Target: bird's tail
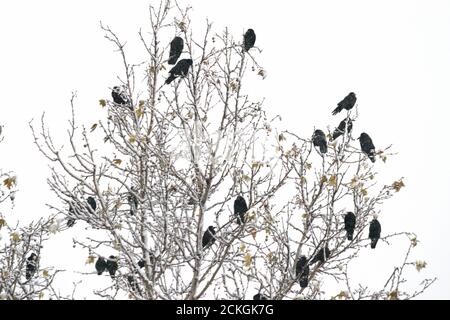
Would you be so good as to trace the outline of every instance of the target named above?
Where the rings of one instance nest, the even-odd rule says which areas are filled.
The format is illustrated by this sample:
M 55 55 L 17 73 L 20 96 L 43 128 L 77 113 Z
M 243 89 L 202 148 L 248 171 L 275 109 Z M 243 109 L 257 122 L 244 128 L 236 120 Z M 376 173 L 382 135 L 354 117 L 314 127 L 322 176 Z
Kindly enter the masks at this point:
M 327 153 L 327 147 L 326 143 L 324 143 L 320 145 L 320 150 L 322 154 L 323 152 L 323 154 Z
M 338 106 L 337 108 L 332 111 L 332 115 L 336 115 L 337 114 L 342 110 L 341 107 Z
M 347 239 L 351 241 L 352 239 L 353 241 L 353 232 L 351 232 L 347 231 Z
M 177 78 L 172 74 L 166 79 L 165 84 L 169 84 L 174 80 Z
M 374 249 L 375 249 L 378 241 L 378 238 L 374 238 L 372 239 L 371 240 L 371 248 Z
M 300 281 L 300 287 L 302 288 L 306 288 L 308 285 L 308 278 L 307 276 L 303 276 L 302 278 L 301 276 L 299 283 Z
M 178 59 L 179 57 L 179 55 L 173 55 L 169 57 L 168 62 L 169 65 L 174 65 Z
M 376 152 L 372 151 L 368 154 L 368 156 L 372 163 L 375 163 L 376 159 L 375 157 L 375 153 Z
M 176 59 L 175 61 L 174 56 L 171 56 L 168 61 L 169 66 L 170 65 L 174 65 L 176 63 Z

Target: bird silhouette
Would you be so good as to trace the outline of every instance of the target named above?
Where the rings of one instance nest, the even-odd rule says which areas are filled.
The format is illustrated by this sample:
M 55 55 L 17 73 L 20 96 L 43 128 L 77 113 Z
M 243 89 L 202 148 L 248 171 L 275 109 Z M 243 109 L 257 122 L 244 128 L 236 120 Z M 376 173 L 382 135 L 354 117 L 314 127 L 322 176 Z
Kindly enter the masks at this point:
M 344 134 L 346 129 L 347 129 L 347 133 L 350 133 L 352 129 L 353 125 L 352 120 L 348 119 L 348 121 L 347 123 L 347 119 L 345 119 L 341 121 L 338 126 L 333 132 L 331 141 L 335 140 L 340 136 Z
M 136 191 L 135 188 L 131 187 L 131 191 L 133 192 L 130 192 L 127 198 L 130 208 L 130 215 L 134 215 L 138 208 L 139 203 L 138 198 L 135 194 Z
M 204 248 L 213 244 L 215 241 L 216 240 L 214 235 L 216 234 L 215 228 L 213 226 L 209 226 L 207 230 L 204 233 L 202 240 L 202 247 Z
M 253 300 L 268 300 L 268 298 L 264 295 L 260 293 L 258 293 L 253 296 Z
M 347 239 L 349 240 L 353 240 L 353 234 L 355 229 L 356 223 L 356 217 L 354 213 L 352 212 L 347 212 L 347 213 L 344 218 L 344 223 L 345 229 L 347 233 Z
M 26 273 L 25 275 L 27 280 L 30 280 L 35 273 L 36 272 L 38 256 L 34 253 L 31 253 L 29 257 L 27 258 L 26 267 Z
M 70 217 L 69 219 L 68 217 L 66 224 L 68 228 L 69 228 L 73 227 L 76 221 L 76 219 Z
M 381 225 L 377 219 L 375 217 L 371 222 L 369 228 L 369 238 L 371 241 L 371 248 L 375 250 L 376 246 L 381 234 Z
M 183 39 L 180 37 L 177 36 L 171 41 L 170 46 L 170 50 L 169 55 L 168 64 L 172 65 L 176 63 L 182 52 L 183 51 L 184 43 Z
M 87 199 L 87 202 L 89 206 L 91 211 L 92 211 L 92 213 L 96 211 L 97 205 L 96 201 L 93 197 L 89 196 Z
M 296 264 L 295 270 L 296 272 L 296 276 L 299 280 L 299 281 L 301 288 L 306 288 L 308 285 L 308 279 L 310 270 L 308 265 L 306 256 L 300 256 Z
M 323 263 L 328 259 L 330 255 L 330 251 L 328 247 L 328 245 L 326 245 L 319 250 L 311 261 L 310 264 L 315 264 L 313 263 L 319 262 Z
M 189 69 L 192 65 L 193 61 L 192 59 L 181 59 L 169 72 L 169 77 L 166 79 L 165 84 L 169 84 L 178 77 L 185 77 L 188 73 Z
M 102 257 L 98 257 L 97 262 L 96 260 L 95 268 L 97 272 L 98 275 L 102 275 L 102 273 L 106 270 L 107 264 L 106 260 Z
M 106 268 L 108 271 L 112 279 L 116 278 L 115 277 L 116 271 L 117 273 L 118 267 L 117 258 L 114 256 L 109 256 L 108 260 L 106 262 Z
M 128 275 L 127 278 L 128 284 L 129 282 L 130 287 L 134 292 L 139 290 L 139 289 L 136 279 L 133 275 Z
M 256 39 L 256 35 L 253 29 L 248 29 L 244 35 L 244 51 L 247 52 L 254 46 Z
M 323 131 L 318 129 L 314 131 L 314 132 L 312 140 L 315 147 L 319 147 L 320 151 L 322 154 L 326 154 L 327 152 L 327 140 L 325 135 Z
M 126 95 L 121 88 L 122 87 L 116 86 L 112 89 L 111 95 L 113 99 L 114 103 L 118 104 L 119 105 L 124 105 L 128 103 L 128 99 Z
M 245 215 L 248 210 L 248 208 L 247 204 L 245 200 L 242 196 L 237 196 L 237 197 L 234 202 L 234 214 L 237 218 L 237 220 L 238 224 L 242 224 L 245 223 Z
M 343 99 L 343 100 L 339 102 L 337 108 L 335 108 L 332 112 L 333 115 L 335 115 L 343 110 L 343 109 L 350 110 L 354 107 L 355 104 L 357 99 L 355 93 L 351 92 Z
M 361 149 L 368 157 L 371 161 L 373 164 L 375 161 L 375 147 L 372 141 L 372 140 L 368 134 L 363 132 L 358 139 L 359 139 L 360 143 Z
M 154 265 L 156 261 L 156 258 L 153 253 L 149 253 L 149 261 L 151 265 Z M 140 259 L 142 260 L 138 261 L 138 265 L 141 269 L 142 268 L 146 266 L 146 262 L 145 259 Z

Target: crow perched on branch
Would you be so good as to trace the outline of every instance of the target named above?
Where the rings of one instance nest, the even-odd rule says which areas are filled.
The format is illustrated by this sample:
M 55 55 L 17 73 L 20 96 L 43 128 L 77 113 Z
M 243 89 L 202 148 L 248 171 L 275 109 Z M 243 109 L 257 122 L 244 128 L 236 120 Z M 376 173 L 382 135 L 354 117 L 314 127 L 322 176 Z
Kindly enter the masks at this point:
M 350 133 L 352 129 L 353 125 L 352 120 L 348 119 L 348 123 L 346 118 L 344 121 L 343 119 L 335 130 L 334 130 L 331 141 L 332 141 L 336 139 L 345 133 L 345 129 L 347 128 L 347 133 Z
M 93 197 L 89 196 L 87 199 L 87 202 L 89 206 L 93 213 L 94 211 L 95 213 L 97 206 L 96 200 Z
M 247 204 L 245 200 L 242 196 L 239 196 L 235 199 L 234 204 L 234 215 L 237 216 L 237 221 L 240 226 L 243 223 L 245 223 L 245 215 L 248 210 L 248 208 Z
M 76 219 L 72 218 L 68 218 L 66 224 L 68 228 L 69 228 L 73 227 L 76 221 Z
M 135 188 L 131 187 L 132 192 L 130 192 L 127 198 L 130 208 L 130 215 L 134 215 L 136 211 L 138 208 L 139 202 L 137 197 L 134 193 L 136 192 Z
M 118 270 L 118 266 L 117 259 L 115 256 L 110 256 L 106 262 L 106 268 L 108 271 L 112 279 L 116 278 L 115 277 L 116 271 Z
M 102 273 L 106 270 L 107 264 L 106 260 L 104 258 L 100 257 L 99 257 L 96 262 L 95 267 L 96 270 L 98 275 L 102 275 Z
M 311 260 L 310 264 L 315 264 L 313 263 L 319 262 L 323 263 L 328 259 L 330 255 L 330 251 L 328 247 L 328 245 L 325 245 L 327 246 L 321 248 L 317 253 L 313 259 Z
M 260 293 L 257 294 L 256 293 L 253 297 L 253 300 L 268 300 L 268 298 L 264 295 Z
M 193 61 L 192 59 L 181 59 L 169 72 L 170 76 L 166 79 L 165 84 L 169 84 L 178 77 L 185 77 L 188 73 L 189 69 L 192 65 Z
M 113 89 L 111 93 L 114 103 L 118 104 L 119 105 L 124 105 L 128 103 L 128 99 L 126 95 L 121 88 L 122 87 L 116 86 L 112 88 Z
M 150 264 L 154 265 L 153 264 L 155 263 L 156 259 L 155 255 L 153 253 L 149 253 L 149 256 Z M 142 268 L 146 266 L 146 262 L 145 259 L 141 259 L 138 263 L 138 265 L 141 269 Z
M 170 50 L 169 55 L 168 64 L 172 65 L 176 63 L 182 52 L 183 51 L 184 43 L 183 39 L 180 37 L 177 36 L 171 41 L 170 46 Z
M 244 35 L 244 51 L 247 52 L 254 46 L 256 39 L 256 35 L 253 29 L 248 29 Z
M 299 281 L 301 288 L 306 288 L 308 285 L 308 279 L 310 270 L 308 265 L 306 256 L 301 256 L 298 260 L 296 264 L 295 270 L 296 272 L 296 276 L 299 280 Z
M 204 248 L 211 245 L 215 242 L 215 236 L 214 236 L 216 232 L 214 227 L 213 226 L 209 226 L 207 230 L 204 233 L 202 240 L 202 247 Z
M 354 213 L 352 212 L 347 212 L 347 213 L 344 218 L 344 221 L 345 229 L 347 233 L 347 239 L 349 240 L 353 240 L 353 234 L 355 229 L 356 223 L 356 217 Z
M 38 256 L 34 253 L 31 253 L 29 257 L 27 258 L 26 269 L 26 279 L 29 280 L 30 280 L 36 271 L 37 263 Z
M 312 140 L 315 147 L 319 147 L 320 148 L 320 152 L 323 154 L 327 153 L 327 142 L 326 137 L 323 131 L 318 129 L 319 130 L 315 130 L 313 136 Z
M 381 234 L 381 225 L 377 219 L 375 217 L 371 222 L 369 228 L 369 237 L 371 241 L 371 248 L 375 250 L 376 246 Z
M 332 111 L 332 114 L 335 115 L 340 112 L 344 109 L 349 110 L 353 108 L 355 104 L 357 99 L 355 93 L 351 92 L 343 99 L 343 100 L 339 102 L 337 108 Z
M 66 224 L 68 228 L 72 227 L 75 224 L 76 220 L 74 217 L 75 213 L 75 211 L 71 202 L 69 205 L 69 216 Z
M 133 291 L 139 291 L 139 287 L 134 276 L 132 275 L 128 275 L 127 278 L 128 284 L 129 282 L 130 287 L 132 290 Z
M 360 140 L 361 149 L 368 157 L 371 161 L 373 164 L 375 161 L 375 147 L 372 141 L 372 140 L 368 134 L 363 132 L 358 139 Z

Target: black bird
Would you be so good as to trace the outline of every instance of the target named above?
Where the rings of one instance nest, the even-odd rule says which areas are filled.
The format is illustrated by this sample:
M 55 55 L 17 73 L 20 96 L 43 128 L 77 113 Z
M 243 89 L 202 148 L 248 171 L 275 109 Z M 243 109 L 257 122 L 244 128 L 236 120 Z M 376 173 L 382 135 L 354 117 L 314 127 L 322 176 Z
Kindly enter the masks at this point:
M 313 259 L 311 260 L 310 264 L 313 264 L 319 261 L 319 262 L 323 263 L 324 262 L 328 259 L 330 255 L 330 251 L 328 247 L 328 245 L 325 245 L 327 246 L 321 248 L 317 253 Z
M 213 244 L 215 241 L 216 240 L 214 236 L 216 232 L 214 227 L 213 226 L 209 226 L 207 230 L 204 233 L 202 240 L 202 247 L 204 248 Z
M 181 59 L 169 72 L 170 76 L 166 79 L 165 84 L 169 84 L 178 77 L 184 77 L 188 74 L 189 69 L 192 65 L 193 61 L 192 59 Z
M 106 270 L 107 266 L 107 263 L 105 259 L 101 257 L 99 257 L 96 262 L 95 267 L 96 270 L 98 275 L 102 275 L 102 273 Z
M 114 280 L 116 272 L 118 270 L 118 266 L 117 259 L 115 256 L 110 256 L 106 262 L 106 268 L 108 271 L 112 279 L 113 278 Z
M 87 202 L 89 206 L 93 213 L 94 211 L 95 213 L 95 211 L 97 207 L 97 205 L 95 199 L 93 197 L 89 196 L 87 199 Z
M 37 256 L 35 253 L 31 253 L 29 257 L 27 258 L 26 269 L 26 279 L 29 281 L 36 271 L 37 263 Z
M 375 250 L 376 246 L 381 234 L 381 225 L 377 219 L 375 217 L 371 222 L 369 228 L 369 237 L 371 241 L 371 248 Z
M 315 147 L 319 147 L 320 148 L 320 152 L 323 154 L 327 153 L 327 142 L 326 137 L 323 131 L 318 129 L 319 130 L 315 130 L 313 136 L 312 140 Z
M 247 52 L 254 46 L 256 39 L 256 35 L 253 29 L 248 29 L 244 35 L 244 51 Z
M 334 130 L 331 141 L 332 141 L 336 139 L 345 133 L 345 129 L 347 128 L 347 133 L 350 133 L 353 127 L 352 120 L 348 119 L 348 121 L 347 123 L 347 119 L 345 119 L 341 121 L 338 127 Z
M 121 89 L 119 86 L 115 86 L 112 91 L 111 93 L 114 103 L 121 105 L 124 105 L 128 103 L 128 99 L 126 95 Z
M 127 198 L 128 202 L 130 206 L 130 215 L 134 215 L 134 214 L 138 208 L 139 202 L 137 197 L 135 194 L 136 191 L 133 187 L 131 188 L 132 192 L 130 192 Z
M 247 204 L 245 200 L 242 196 L 239 196 L 235 199 L 234 204 L 234 215 L 237 216 L 237 220 L 238 224 L 246 223 L 245 222 L 245 215 L 248 210 L 248 208 Z
M 268 300 L 268 298 L 264 295 L 260 293 L 257 294 L 256 293 L 253 297 L 253 300 Z
M 75 213 L 74 207 L 73 207 L 72 203 L 69 203 L 69 210 L 68 217 L 66 225 L 70 228 L 71 227 L 75 224 L 76 220 L 74 217 Z
M 355 93 L 351 92 L 340 102 L 339 101 L 337 108 L 332 111 L 332 114 L 335 115 L 340 112 L 344 109 L 349 110 L 353 108 L 355 104 L 357 99 Z
M 154 254 L 150 252 L 149 255 L 150 264 L 154 264 L 156 260 L 156 258 Z M 138 265 L 141 269 L 142 268 L 146 266 L 146 262 L 144 258 L 139 261 L 138 260 Z
M 372 141 L 372 140 L 368 134 L 363 132 L 358 139 L 360 140 L 361 149 L 369 158 L 372 162 L 373 164 L 375 161 L 375 147 Z
M 170 46 L 170 50 L 169 55 L 168 64 L 172 65 L 176 63 L 182 52 L 183 51 L 184 43 L 183 39 L 180 37 L 177 36 L 171 41 Z
M 310 269 L 309 270 L 309 265 L 307 263 L 307 259 L 305 256 L 301 256 L 297 261 L 295 270 L 296 272 L 296 276 L 299 280 L 299 281 L 301 288 L 306 288 L 308 285 L 308 280 Z
M 347 213 L 344 218 L 344 221 L 345 229 L 347 233 L 347 239 L 349 240 L 353 240 L 353 234 L 355 229 L 356 223 L 356 217 L 354 213 L 352 212 L 347 212 Z
M 138 285 L 134 276 L 132 275 L 128 275 L 127 278 L 128 284 L 129 282 L 130 287 L 132 290 L 133 291 L 138 291 L 139 289 Z
M 73 227 L 76 221 L 76 219 L 70 217 L 70 218 L 67 219 L 67 223 L 66 224 L 68 228 Z

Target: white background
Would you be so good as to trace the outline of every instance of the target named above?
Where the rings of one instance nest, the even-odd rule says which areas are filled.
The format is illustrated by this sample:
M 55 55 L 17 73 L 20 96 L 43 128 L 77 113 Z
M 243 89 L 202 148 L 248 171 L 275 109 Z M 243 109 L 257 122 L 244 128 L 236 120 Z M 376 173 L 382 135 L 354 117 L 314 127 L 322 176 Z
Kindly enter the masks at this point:
M 242 33 L 251 26 L 257 33 L 257 45 L 263 50 L 258 58 L 269 74 L 265 80 L 253 79 L 251 92 L 255 98 L 266 98 L 265 109 L 282 116 L 285 127 L 305 136 L 310 136 L 313 127 L 336 126 L 341 116 L 331 117 L 331 110 L 350 90 L 357 93 L 360 117 L 354 128 L 355 132 L 368 131 L 378 148 L 393 144 L 397 155 L 384 164 L 379 161 L 374 165 L 388 183 L 405 176 L 406 188 L 384 206 L 380 219 L 384 232 L 411 231 L 417 232 L 420 243 L 414 252 L 414 258 L 427 261 L 428 267 L 419 274 L 412 272 L 411 277 L 415 282 L 424 276 L 438 276 L 438 281 L 422 298 L 450 299 L 450 254 L 447 243 L 450 233 L 450 175 L 448 169 L 448 150 L 450 63 L 450 1 L 379 0 L 375 1 L 274 1 L 202 0 L 191 2 L 197 24 L 207 17 L 213 22 L 217 32 L 227 25 L 239 40 Z M 126 39 L 131 61 L 140 62 L 146 58 L 137 34 L 140 27 L 146 30 L 148 1 L 97 0 L 93 1 L 3 1 L 0 10 L 0 124 L 4 125 L 5 142 L 0 147 L 0 167 L 17 172 L 20 191 L 17 196 L 17 205 L 9 214 L 26 221 L 48 214 L 45 203 L 52 201 L 45 180 L 48 175 L 47 164 L 32 143 L 28 122 L 46 112 L 52 131 L 60 136 L 65 135 L 71 91 L 78 91 L 79 120 L 89 126 L 106 114 L 98 105 L 98 99 L 110 97 L 109 88 L 116 84 L 116 75 L 122 71 L 120 59 L 109 42 L 105 40 L 99 26 L 100 20 L 112 27 L 122 39 Z M 383 244 L 362 257 L 354 269 L 354 280 L 380 285 L 390 268 L 400 261 L 399 253 Z M 71 235 L 59 236 L 47 246 L 48 262 L 70 270 L 89 272 L 92 266 L 85 266 L 86 253 L 73 251 L 70 239 Z M 64 293 L 69 290 L 73 276 L 69 272 L 62 283 Z M 88 281 L 80 291 L 81 296 L 93 282 Z

